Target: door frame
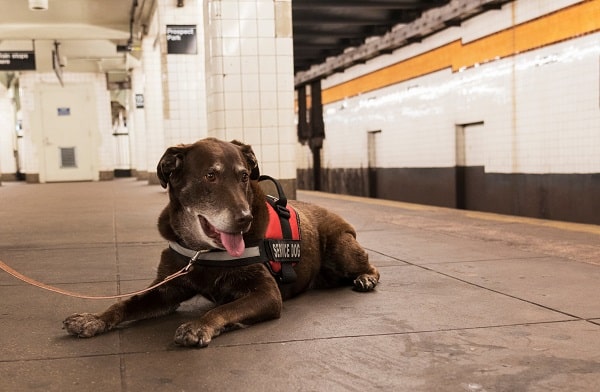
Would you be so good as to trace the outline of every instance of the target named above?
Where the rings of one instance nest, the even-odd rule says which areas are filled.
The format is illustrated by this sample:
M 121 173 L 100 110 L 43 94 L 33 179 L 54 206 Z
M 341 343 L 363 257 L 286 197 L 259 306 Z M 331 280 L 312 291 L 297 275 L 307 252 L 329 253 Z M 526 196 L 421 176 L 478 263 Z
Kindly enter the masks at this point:
M 380 128 L 379 130 L 373 130 L 367 131 L 367 169 L 368 197 L 374 198 L 378 198 L 378 158 L 377 156 L 379 140 L 379 136 L 382 132 Z
M 471 183 L 469 176 L 469 158 L 467 148 L 467 144 L 468 140 L 467 133 L 471 131 L 482 132 L 485 124 L 484 121 L 475 121 L 477 122 L 464 123 L 455 125 L 455 208 L 460 209 L 469 209 L 469 186 Z M 478 130 L 474 130 L 476 126 Z

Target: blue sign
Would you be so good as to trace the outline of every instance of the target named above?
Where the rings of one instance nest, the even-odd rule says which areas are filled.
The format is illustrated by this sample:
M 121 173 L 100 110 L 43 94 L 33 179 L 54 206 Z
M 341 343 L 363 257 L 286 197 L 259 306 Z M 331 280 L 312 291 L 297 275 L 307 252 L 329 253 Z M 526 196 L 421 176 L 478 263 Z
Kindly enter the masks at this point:
M 57 107 L 58 116 L 70 116 L 70 108 L 68 107 L 59 107 L 58 109 Z

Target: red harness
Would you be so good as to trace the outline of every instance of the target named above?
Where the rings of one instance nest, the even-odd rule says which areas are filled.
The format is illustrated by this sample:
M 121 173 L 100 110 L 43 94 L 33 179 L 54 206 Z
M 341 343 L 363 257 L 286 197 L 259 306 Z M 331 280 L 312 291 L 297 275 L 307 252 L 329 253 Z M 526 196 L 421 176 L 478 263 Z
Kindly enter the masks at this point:
M 285 213 L 279 213 L 270 200 L 266 202 L 269 213 L 269 223 L 265 235 L 265 245 L 271 257 L 268 264 L 271 271 L 276 277 L 280 277 L 286 280 L 286 269 L 293 267 L 300 261 L 300 228 L 299 219 L 296 211 L 289 205 L 285 206 L 289 213 L 289 218 L 287 218 Z

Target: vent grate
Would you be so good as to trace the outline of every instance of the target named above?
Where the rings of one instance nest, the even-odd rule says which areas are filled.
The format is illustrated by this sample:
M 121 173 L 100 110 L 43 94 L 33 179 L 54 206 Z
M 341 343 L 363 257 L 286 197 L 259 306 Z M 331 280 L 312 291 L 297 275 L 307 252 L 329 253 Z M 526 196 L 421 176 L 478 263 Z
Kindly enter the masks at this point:
M 77 168 L 75 152 L 75 147 L 70 147 L 68 148 L 60 148 L 61 166 L 61 168 Z

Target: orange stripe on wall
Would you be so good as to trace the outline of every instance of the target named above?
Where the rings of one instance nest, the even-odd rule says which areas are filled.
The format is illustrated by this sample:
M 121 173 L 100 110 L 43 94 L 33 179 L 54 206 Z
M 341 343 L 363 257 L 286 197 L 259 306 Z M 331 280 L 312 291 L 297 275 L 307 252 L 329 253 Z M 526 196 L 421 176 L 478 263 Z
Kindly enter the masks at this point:
M 418 77 L 444 69 L 450 68 L 454 71 L 480 63 L 506 57 L 563 41 L 600 30 L 600 0 L 591 0 L 558 11 L 536 19 L 490 35 L 464 45 L 460 40 L 454 41 L 425 53 L 416 56 L 329 88 L 322 90 L 322 103 L 326 104 Z

